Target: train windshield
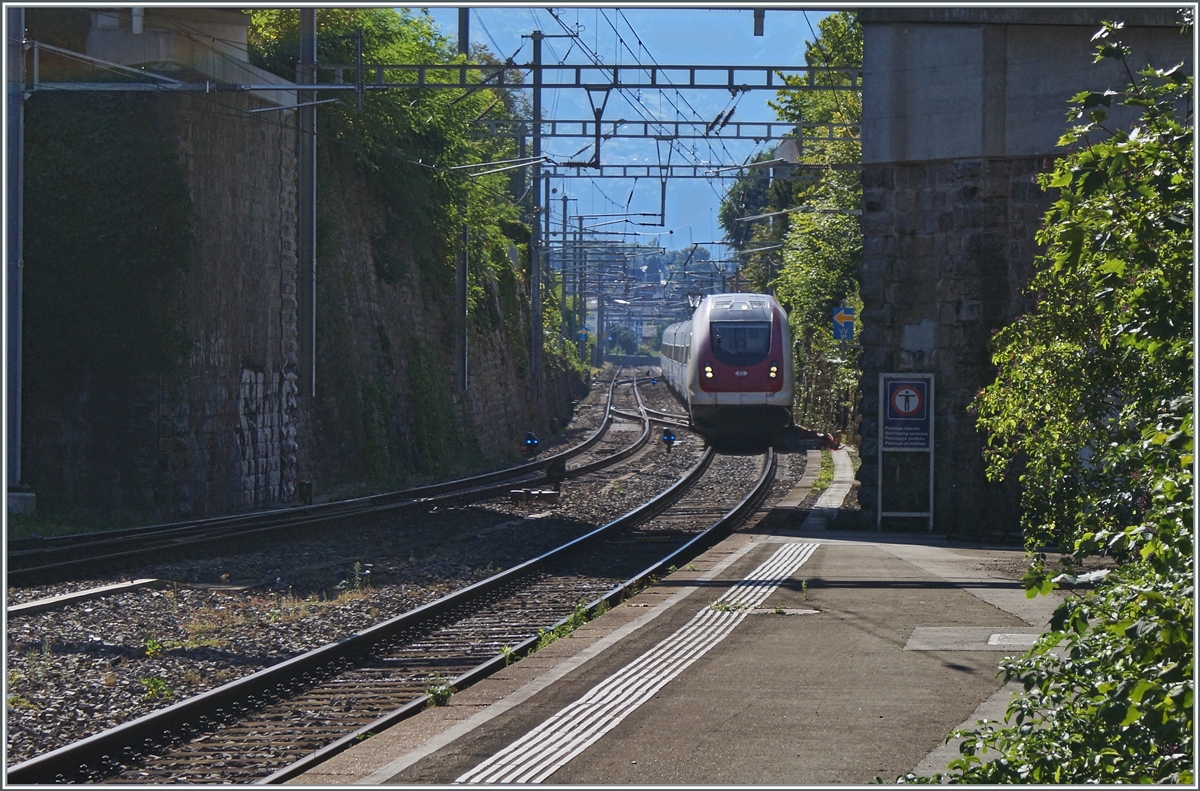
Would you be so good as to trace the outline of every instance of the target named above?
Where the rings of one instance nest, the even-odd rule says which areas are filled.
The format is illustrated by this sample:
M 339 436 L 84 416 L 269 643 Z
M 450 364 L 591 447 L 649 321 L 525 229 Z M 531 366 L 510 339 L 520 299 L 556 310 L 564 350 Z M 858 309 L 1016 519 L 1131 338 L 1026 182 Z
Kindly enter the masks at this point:
M 714 321 L 710 325 L 712 350 L 719 360 L 725 364 L 741 366 L 752 365 L 764 359 L 770 351 L 771 331 L 771 322 L 736 322 Z

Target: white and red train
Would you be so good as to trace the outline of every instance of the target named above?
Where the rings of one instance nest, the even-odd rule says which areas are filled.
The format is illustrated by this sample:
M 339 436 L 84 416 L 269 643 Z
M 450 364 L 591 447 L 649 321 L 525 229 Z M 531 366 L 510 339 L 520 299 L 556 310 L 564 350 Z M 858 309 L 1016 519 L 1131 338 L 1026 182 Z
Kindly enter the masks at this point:
M 691 320 L 667 326 L 662 336 L 661 367 L 668 385 L 687 403 L 692 428 L 711 439 L 770 438 L 791 426 L 794 388 L 791 339 L 786 312 L 771 295 L 728 293 L 706 296 L 695 311 Z

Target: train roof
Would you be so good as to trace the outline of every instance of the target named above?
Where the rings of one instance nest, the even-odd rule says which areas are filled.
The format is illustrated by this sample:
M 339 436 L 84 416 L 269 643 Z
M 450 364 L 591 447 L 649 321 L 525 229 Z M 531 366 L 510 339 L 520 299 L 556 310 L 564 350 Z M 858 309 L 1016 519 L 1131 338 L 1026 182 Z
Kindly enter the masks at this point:
M 772 296 L 767 294 L 745 293 L 724 293 L 706 296 L 697 312 L 706 311 L 710 321 L 769 321 L 772 316 L 772 307 L 777 304 Z

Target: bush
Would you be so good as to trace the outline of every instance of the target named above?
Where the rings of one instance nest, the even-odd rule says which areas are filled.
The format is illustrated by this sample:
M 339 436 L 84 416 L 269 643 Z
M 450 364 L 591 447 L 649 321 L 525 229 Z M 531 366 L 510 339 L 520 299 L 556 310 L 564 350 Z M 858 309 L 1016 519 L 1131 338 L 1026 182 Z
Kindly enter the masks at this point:
M 1193 783 L 1193 417 L 1192 384 L 1193 152 L 1192 79 L 1178 68 L 1140 72 L 1124 92 L 1083 92 L 1072 98 L 1077 125 L 1059 142 L 1073 149 L 1041 183 L 1061 191 L 1037 240 L 1047 248 L 1029 288 L 1038 296 L 1037 308 L 995 336 L 996 380 L 976 401 L 991 478 L 1002 478 L 1015 459 L 1023 460 L 1023 527 L 1033 562 L 1024 582 L 1030 596 L 1048 593 L 1060 582 L 1095 581 L 1097 590 L 1060 605 L 1047 633 L 1027 656 L 1001 664 L 1003 675 L 1022 682 L 1025 690 L 1010 703 L 1006 725 L 990 723 L 950 735 L 967 738 L 949 776 L 951 782 L 988 783 Z M 1105 23 L 1096 57 L 1125 61 L 1130 51 L 1111 38 L 1121 26 Z M 1141 117 L 1129 130 L 1108 130 L 1107 107 L 1140 107 Z M 1111 574 L 1078 575 L 1078 563 L 1099 553 L 1120 563 Z M 1044 548 L 1055 544 L 1075 550 L 1059 576 L 1045 566 Z

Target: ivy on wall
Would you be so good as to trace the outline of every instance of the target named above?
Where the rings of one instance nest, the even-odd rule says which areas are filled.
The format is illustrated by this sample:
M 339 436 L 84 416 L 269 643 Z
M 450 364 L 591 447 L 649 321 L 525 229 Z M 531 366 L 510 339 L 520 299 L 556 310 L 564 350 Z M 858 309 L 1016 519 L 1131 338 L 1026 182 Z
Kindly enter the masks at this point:
M 93 97 L 78 93 L 56 94 L 38 93 L 26 104 L 24 368 L 26 400 L 33 403 L 58 401 L 86 377 L 101 379 L 143 373 L 168 373 L 176 368 L 190 347 L 183 332 L 178 300 L 192 248 L 192 208 L 173 136 L 162 129 L 160 106 L 150 97 L 136 95 Z
M 337 473 L 364 476 L 377 484 L 402 481 L 407 474 L 445 473 L 480 455 L 462 452 L 476 446 L 475 427 L 462 424 L 452 401 L 451 333 L 429 335 L 430 328 L 453 326 L 455 267 L 466 226 L 469 312 L 475 344 L 502 341 L 516 381 L 528 380 L 528 228 L 513 194 L 512 173 L 470 176 L 461 166 L 515 157 L 515 140 L 476 138 L 471 124 L 485 118 L 514 118 L 526 108 L 515 89 L 494 85 L 463 90 L 392 89 L 365 93 L 360 112 L 352 101 L 323 105 L 318 126 L 320 162 L 318 212 L 318 303 L 341 307 L 343 315 L 318 310 L 318 357 L 338 361 L 341 373 L 317 378 L 326 436 L 348 451 Z M 449 63 L 463 60 L 426 15 L 403 9 L 322 9 L 317 15 L 318 62 L 353 63 L 360 35 L 366 63 Z M 300 16 L 294 8 L 252 11 L 251 62 L 287 78 L 294 74 Z M 378 369 L 367 357 L 391 358 L 391 341 L 364 358 L 353 317 L 364 289 L 355 263 L 368 254 L 380 306 L 412 303 L 413 313 L 381 318 L 397 341 L 397 357 Z M 420 328 L 412 325 L 417 314 L 433 324 Z M 489 61 L 487 51 L 475 51 L 472 59 Z M 365 230 L 365 251 L 357 242 Z

